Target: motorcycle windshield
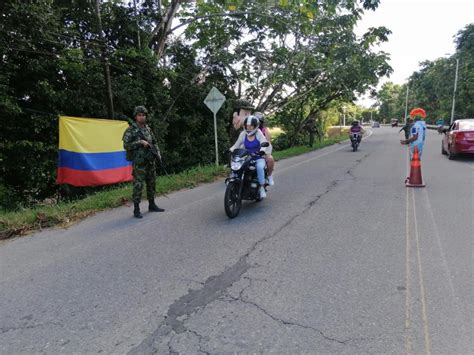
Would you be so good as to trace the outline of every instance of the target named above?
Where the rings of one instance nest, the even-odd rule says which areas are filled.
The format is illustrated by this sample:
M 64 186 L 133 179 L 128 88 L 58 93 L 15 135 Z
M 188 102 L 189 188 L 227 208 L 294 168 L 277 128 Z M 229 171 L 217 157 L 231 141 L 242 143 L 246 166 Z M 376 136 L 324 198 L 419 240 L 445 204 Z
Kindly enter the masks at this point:
M 235 149 L 232 154 L 233 157 L 237 157 L 242 158 L 248 155 L 248 152 L 244 149 Z

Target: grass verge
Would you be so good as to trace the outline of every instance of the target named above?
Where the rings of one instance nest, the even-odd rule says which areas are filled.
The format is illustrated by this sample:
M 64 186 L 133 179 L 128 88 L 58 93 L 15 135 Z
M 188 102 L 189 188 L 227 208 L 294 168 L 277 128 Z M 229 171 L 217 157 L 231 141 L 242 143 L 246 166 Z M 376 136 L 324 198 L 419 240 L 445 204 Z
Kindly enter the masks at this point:
M 13 212 L 0 211 L 0 240 L 26 234 L 29 232 L 56 225 L 65 226 L 84 218 L 99 211 L 120 206 L 129 204 L 132 192 L 132 186 L 130 183 L 128 186 L 101 192 L 91 195 L 83 199 L 71 202 L 61 202 L 57 204 L 49 206 L 41 206 Z M 222 166 L 217 167 L 214 165 L 208 166 L 197 167 L 178 174 L 167 176 L 162 176 L 157 179 L 156 188 L 157 195 L 162 195 L 167 193 L 185 188 L 192 188 L 199 184 L 213 181 L 227 173 L 227 169 Z
M 285 150 L 279 151 L 274 151 L 272 154 L 276 161 L 283 159 L 299 155 L 320 149 L 327 146 L 335 144 L 344 140 L 348 139 L 347 135 L 343 135 L 341 136 L 336 136 L 329 138 L 324 139 L 320 142 L 315 140 L 313 147 L 305 146 L 297 146 L 289 148 Z
M 53 205 L 24 209 L 13 212 L 0 211 L 0 240 L 22 235 L 45 228 L 56 226 L 65 226 L 82 219 L 99 211 L 130 204 L 130 199 L 132 192 L 132 185 L 95 193 L 83 199 L 71 202 L 63 202 Z M 158 196 L 185 188 L 192 188 L 200 184 L 211 182 L 225 175 L 228 171 L 226 167 L 213 165 L 197 167 L 178 174 L 167 176 L 161 176 L 157 179 L 156 192 Z M 344 135 L 328 138 L 320 142 L 316 142 L 312 148 L 305 146 L 299 146 L 280 151 L 273 152 L 274 159 L 279 160 L 313 151 L 345 140 L 348 137 Z

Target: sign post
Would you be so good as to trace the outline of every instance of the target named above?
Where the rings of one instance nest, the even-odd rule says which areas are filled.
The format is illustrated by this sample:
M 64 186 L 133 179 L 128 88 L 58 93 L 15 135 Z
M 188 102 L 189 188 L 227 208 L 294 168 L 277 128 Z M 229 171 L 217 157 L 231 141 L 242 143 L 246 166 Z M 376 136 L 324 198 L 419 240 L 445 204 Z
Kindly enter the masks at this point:
M 213 112 L 214 122 L 215 143 L 216 159 L 216 166 L 220 165 L 219 164 L 218 157 L 218 150 L 217 131 L 217 127 L 216 114 L 219 110 L 225 101 L 225 97 L 216 87 L 212 87 L 212 88 L 206 97 L 204 102 L 209 109 Z
M 456 58 L 456 66 L 455 77 L 453 95 L 452 105 L 451 118 L 451 124 L 452 124 L 454 119 L 455 105 L 455 99 L 457 87 L 458 77 L 459 58 Z

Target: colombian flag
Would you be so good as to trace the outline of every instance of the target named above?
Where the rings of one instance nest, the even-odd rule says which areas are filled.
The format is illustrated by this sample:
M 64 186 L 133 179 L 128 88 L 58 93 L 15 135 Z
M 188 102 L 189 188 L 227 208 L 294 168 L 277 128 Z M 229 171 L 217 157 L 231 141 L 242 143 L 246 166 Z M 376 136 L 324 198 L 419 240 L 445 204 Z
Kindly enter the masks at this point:
M 122 137 L 124 132 L 128 127 L 128 123 L 123 121 L 100 119 L 81 118 L 60 116 L 59 121 L 59 157 L 56 183 L 61 184 L 69 184 L 75 186 L 96 186 L 128 181 L 132 180 L 132 167 L 130 162 L 126 160 L 126 153 L 123 147 Z

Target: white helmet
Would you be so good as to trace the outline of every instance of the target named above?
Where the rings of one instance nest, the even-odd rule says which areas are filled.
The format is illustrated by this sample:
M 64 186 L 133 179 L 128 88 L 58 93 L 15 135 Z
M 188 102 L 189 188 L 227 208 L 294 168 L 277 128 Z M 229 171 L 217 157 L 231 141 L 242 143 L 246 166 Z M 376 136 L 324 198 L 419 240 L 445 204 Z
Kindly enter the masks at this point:
M 260 123 L 264 123 L 265 121 L 265 117 L 263 113 L 259 112 L 255 112 L 254 115 L 256 117 L 259 119 Z
M 256 116 L 252 115 L 249 116 L 244 119 L 244 128 L 247 135 L 248 136 L 252 136 L 256 134 L 258 129 L 259 129 L 259 124 L 260 124 L 259 120 Z M 255 128 L 251 130 L 247 130 L 247 125 L 249 125 L 255 127 Z

